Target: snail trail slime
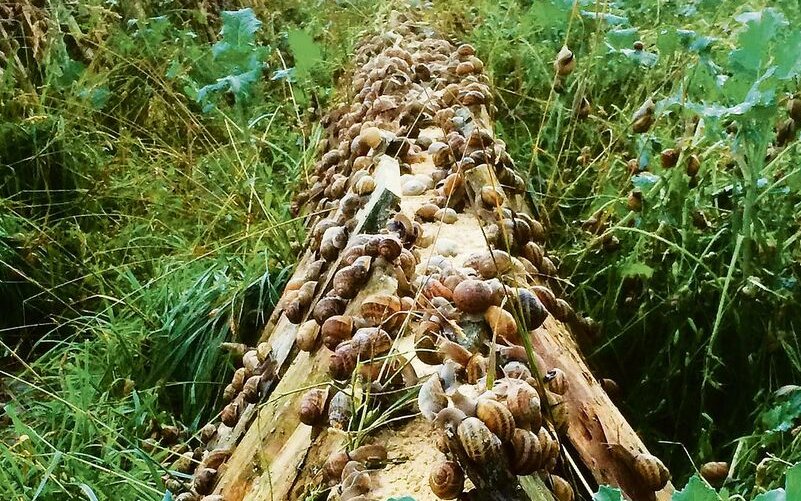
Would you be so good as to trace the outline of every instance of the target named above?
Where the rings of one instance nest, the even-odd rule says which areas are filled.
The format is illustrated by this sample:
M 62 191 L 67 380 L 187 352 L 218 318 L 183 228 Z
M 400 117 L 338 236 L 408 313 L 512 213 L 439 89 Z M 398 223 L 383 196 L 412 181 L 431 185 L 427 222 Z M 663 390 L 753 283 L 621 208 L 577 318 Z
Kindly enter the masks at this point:
M 407 496 L 415 500 L 456 499 L 495 500 L 588 499 L 598 484 L 618 485 L 633 501 L 666 500 L 672 491 L 666 467 L 647 450 L 606 394 L 615 382 L 595 379 L 582 359 L 576 339 L 592 340 L 598 328 L 591 319 L 580 316 L 562 295 L 556 264 L 547 251 L 546 231 L 525 202 L 525 183 L 491 126 L 492 94 L 481 60 L 470 45 L 457 45 L 436 35 L 428 26 L 394 12 L 382 33 L 364 39 L 353 58 L 358 68 L 345 81 L 350 99 L 326 116 L 316 164 L 292 209 L 308 221 L 308 247 L 257 347 L 243 349 L 240 366 L 224 393 L 229 402 L 201 434 L 203 446 L 180 458 L 180 469 L 192 477 L 166 479 L 179 500 L 282 500 L 286 499 L 379 500 Z M 565 46 L 555 61 L 556 78 L 567 78 L 577 62 Z

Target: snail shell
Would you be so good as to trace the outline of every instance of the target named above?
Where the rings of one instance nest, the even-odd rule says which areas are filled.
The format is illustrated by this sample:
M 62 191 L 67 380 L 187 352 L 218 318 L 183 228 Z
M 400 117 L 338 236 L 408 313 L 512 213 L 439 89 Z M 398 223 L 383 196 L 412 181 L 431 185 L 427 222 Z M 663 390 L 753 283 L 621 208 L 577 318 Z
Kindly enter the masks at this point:
M 442 363 L 442 356 L 437 349 L 436 342 L 440 327 L 438 323 L 426 320 L 420 323 L 415 333 L 415 348 L 417 357 L 423 362 L 429 365 L 438 365 Z
M 561 477 L 560 476 L 551 474 L 549 475 L 549 479 L 554 497 L 558 501 L 573 501 L 575 496 L 574 490 L 568 481 Z
M 310 352 L 314 350 L 316 346 L 319 332 L 318 325 L 315 320 L 308 320 L 299 326 L 296 336 L 296 342 L 300 350 Z
M 377 127 L 365 127 L 358 136 L 360 141 L 361 142 L 368 145 L 371 148 L 377 148 L 381 143 L 382 139 L 381 130 Z
M 575 68 L 576 62 L 573 52 L 564 44 L 557 55 L 554 65 L 555 72 L 560 76 L 566 76 L 572 73 Z
M 326 415 L 326 406 L 328 398 L 328 388 L 314 388 L 309 390 L 302 396 L 299 407 L 299 417 L 301 422 L 310 426 L 317 426 L 324 422 Z
M 542 461 L 542 449 L 537 435 L 528 430 L 517 428 L 514 432 L 510 445 L 511 452 L 510 457 L 510 467 L 515 475 L 530 475 L 540 468 Z
M 350 299 L 354 297 L 367 278 L 369 272 L 370 256 L 360 256 L 352 265 L 344 267 L 336 272 L 333 278 L 332 288 L 334 293 L 339 296 L 346 299 Z
M 509 410 L 513 416 L 517 427 L 522 428 L 528 428 L 536 430 L 540 427 L 542 422 L 541 405 L 539 396 L 536 390 L 527 383 L 522 382 L 511 386 L 507 394 L 506 400 Z
M 547 311 L 553 314 L 557 310 L 556 299 L 555 295 L 550 288 L 543 286 L 536 285 L 531 287 L 531 290 L 543 305 Z
M 436 214 L 440 208 L 436 205 L 432 203 L 426 203 L 419 207 L 415 213 L 416 216 L 420 218 L 424 222 L 432 222 L 436 220 Z
M 354 194 L 363 195 L 367 195 L 371 193 L 375 190 L 376 185 L 376 181 L 372 176 L 368 175 L 362 175 L 356 182 L 353 187 Z
M 243 356 L 242 360 L 244 371 L 245 380 L 258 372 L 260 364 L 257 351 L 254 349 L 246 352 Z
M 418 406 L 424 418 L 430 421 L 434 420 L 439 412 L 448 406 L 448 401 L 438 374 L 432 374 L 421 387 L 418 396 Z
M 217 470 L 212 468 L 200 468 L 195 473 L 193 481 L 193 490 L 202 495 L 211 493 L 217 476 Z
M 507 252 L 499 250 L 486 250 L 472 255 L 467 258 L 465 262 L 465 266 L 475 269 L 484 279 L 492 278 L 505 273 L 512 269 L 512 262 L 511 257 Z
M 325 320 L 321 329 L 324 345 L 332 351 L 336 350 L 337 346 L 344 341 L 350 339 L 353 331 L 354 322 L 352 317 L 348 315 L 334 315 Z
M 501 442 L 508 442 L 512 439 L 515 428 L 515 421 L 509 409 L 504 405 L 496 400 L 481 397 L 478 400 L 476 407 L 476 417 L 483 421 L 494 434 L 500 438 Z
M 429 484 L 432 491 L 439 499 L 449 500 L 458 498 L 464 489 L 465 477 L 463 470 L 455 461 L 446 461 L 436 465 L 429 475 Z
M 414 177 L 409 179 L 402 184 L 401 190 L 401 194 L 405 196 L 416 196 L 421 195 L 427 191 L 428 187 L 424 181 Z
M 644 486 L 653 491 L 661 490 L 666 485 L 670 478 L 670 473 L 666 467 L 659 458 L 648 453 L 640 453 L 635 455 L 634 454 L 632 467 Z
M 553 368 L 544 375 L 543 380 L 550 391 L 558 395 L 564 395 L 568 388 L 569 383 L 566 374 L 560 368 Z
M 424 284 L 422 288 L 422 293 L 426 298 L 431 299 L 434 297 L 442 297 L 448 300 L 453 300 L 453 292 L 441 282 L 435 279 L 428 279 Z
M 531 372 L 527 366 L 527 365 L 519 361 L 515 361 L 513 360 L 504 365 L 503 370 L 504 375 L 508 378 L 512 379 L 516 379 L 525 380 L 531 376 Z
M 453 292 L 453 298 L 454 302 L 459 309 L 467 313 L 479 313 L 483 312 L 493 304 L 493 292 L 489 285 L 480 280 L 467 279 L 458 284 Z
M 242 391 L 242 395 L 244 400 L 249 403 L 254 403 L 258 402 L 259 398 L 259 391 L 261 383 L 262 377 L 261 375 L 254 375 L 247 379 L 243 387 Z
M 489 366 L 489 362 L 487 358 L 480 354 L 475 354 L 470 359 L 465 367 L 468 383 L 475 384 L 482 378 L 486 376 Z
M 465 368 L 473 356 L 471 352 L 459 344 L 444 338 L 440 338 L 437 344 L 439 350 L 446 359 L 452 360 Z
M 499 438 L 491 432 L 489 428 L 479 419 L 475 417 L 468 417 L 459 424 L 457 430 L 457 434 L 460 442 L 465 452 L 470 459 L 476 463 L 483 464 L 495 460 L 501 452 L 501 443 Z
M 491 209 L 502 206 L 504 202 L 504 197 L 501 191 L 494 186 L 486 185 L 481 188 L 480 193 L 480 199 L 482 203 L 486 208 Z
M 216 433 L 217 429 L 215 425 L 211 423 L 207 423 L 200 431 L 200 439 L 203 444 L 210 442 Z
M 544 322 L 548 315 L 547 311 L 537 297 L 526 289 L 522 288 L 517 288 L 514 299 L 515 299 L 514 309 L 520 313 L 523 321 L 523 329 L 530 331 L 539 328 Z
M 240 390 L 238 390 L 231 384 L 227 384 L 223 391 L 223 397 L 224 401 L 230 401 L 237 396 Z
M 465 395 L 458 387 L 448 393 L 453 404 L 453 408 L 457 409 L 467 416 L 475 416 L 476 414 L 477 400 L 471 396 Z
M 369 473 L 362 471 L 355 471 L 342 480 L 342 492 L 341 499 L 351 499 L 358 494 L 365 494 L 369 492 L 371 488 L 371 481 Z
M 527 242 L 523 248 L 522 252 L 523 256 L 531 262 L 534 266 L 538 268 L 541 266 L 542 260 L 544 256 L 544 251 L 537 243 L 533 242 Z
M 340 250 L 345 248 L 348 240 L 347 230 L 342 226 L 334 226 L 324 231 L 320 247 L 320 255 L 329 262 L 335 260 Z
M 403 247 L 402 242 L 395 236 L 386 236 L 380 239 L 378 246 L 378 253 L 385 259 L 390 262 L 398 258 L 402 251 Z
M 344 380 L 350 378 L 357 364 L 358 355 L 349 340 L 339 345 L 329 359 L 329 373 L 334 380 Z
M 347 452 L 343 451 L 338 451 L 329 455 L 322 468 L 324 477 L 328 483 L 338 483 L 342 476 L 344 468 L 351 461 Z
M 351 343 L 357 354 L 362 359 L 369 359 L 386 353 L 392 347 L 392 339 L 386 331 L 378 327 L 368 327 L 359 329 L 354 334 Z
M 519 340 L 519 335 L 516 322 L 513 315 L 499 306 L 492 305 L 487 308 L 484 314 L 484 318 L 492 331 L 497 337 L 507 341 L 514 342 Z
M 245 375 L 246 371 L 244 367 L 240 367 L 234 372 L 232 380 L 231 385 L 237 392 L 241 390 L 244 384 L 245 379 L 246 379 Z
M 349 460 L 345 465 L 341 473 L 341 478 L 342 482 L 343 482 L 354 474 L 365 470 L 365 465 L 361 461 Z
M 337 296 L 327 296 L 320 299 L 315 306 L 312 315 L 319 325 L 323 325 L 327 319 L 335 315 L 339 315 L 343 314 L 347 304 L 347 300 Z
M 576 320 L 577 316 L 573 309 L 567 301 L 561 298 L 557 298 L 555 304 L 555 311 L 551 312 L 556 319 L 562 322 L 571 322 Z
M 237 424 L 239 417 L 241 404 L 239 399 L 236 399 L 225 406 L 221 412 L 221 421 L 227 426 L 233 428 Z
M 701 476 L 714 487 L 718 488 L 722 486 L 729 474 L 729 464 L 726 462 L 708 462 L 701 466 L 700 472 Z
M 400 311 L 401 311 L 401 303 L 399 298 L 395 295 L 382 293 L 371 296 L 365 299 L 362 304 L 360 310 L 361 315 L 368 325 L 375 326 L 379 325 Z
M 458 219 L 458 215 L 454 209 L 447 207 L 439 208 L 435 213 L 434 219 L 442 222 L 446 224 L 451 224 L 455 223 Z
M 554 466 L 560 451 L 560 445 L 556 436 L 543 426 L 539 428 L 537 435 L 542 451 L 542 461 L 541 466 L 549 470 Z

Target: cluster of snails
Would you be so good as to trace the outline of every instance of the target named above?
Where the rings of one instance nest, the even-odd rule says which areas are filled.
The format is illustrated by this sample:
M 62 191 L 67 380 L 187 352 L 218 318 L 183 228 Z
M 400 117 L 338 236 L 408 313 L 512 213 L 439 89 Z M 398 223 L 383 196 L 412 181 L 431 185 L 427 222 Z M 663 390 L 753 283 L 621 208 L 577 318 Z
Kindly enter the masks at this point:
M 326 486 L 331 488 L 329 499 L 334 498 L 344 501 L 365 501 L 370 499 L 369 494 L 373 486 L 373 482 L 370 475 L 370 471 L 384 466 L 387 461 L 387 452 L 385 447 L 379 444 L 361 445 L 350 451 L 340 450 L 331 453 L 322 467 L 323 478 Z
M 526 365 L 518 361 L 508 362 L 499 373 L 503 376 L 495 381 L 491 390 L 487 390 L 484 376 L 474 384 L 459 384 L 457 364 L 449 360 L 422 384 L 418 397 L 418 404 L 421 414 L 433 423 L 438 435 L 437 446 L 447 457 L 431 471 L 429 483 L 432 490 L 440 499 L 456 499 L 464 491 L 465 473 L 459 457 L 462 452 L 471 463 L 481 467 L 488 467 L 493 464 L 506 464 L 514 475 L 529 475 L 539 472 L 551 478 L 556 497 L 561 501 L 573 499 L 572 486 L 561 478 L 550 473 L 556 466 L 560 447 L 556 430 L 546 415 L 554 416 L 560 409 L 560 395 L 567 391 L 566 379 L 557 368 L 540 382 L 534 378 Z M 542 399 L 547 399 L 549 404 L 543 404 Z

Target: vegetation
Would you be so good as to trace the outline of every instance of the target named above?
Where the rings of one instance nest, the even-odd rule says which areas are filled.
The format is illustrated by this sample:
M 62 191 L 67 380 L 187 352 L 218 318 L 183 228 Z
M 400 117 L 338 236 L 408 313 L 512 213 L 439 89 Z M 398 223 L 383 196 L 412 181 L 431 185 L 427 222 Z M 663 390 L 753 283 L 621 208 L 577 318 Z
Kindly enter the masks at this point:
M 146 439 L 171 424 L 193 435 L 220 407 L 216 402 L 233 366 L 217 348 L 223 340 L 253 341 L 270 313 L 304 238 L 301 224 L 290 217 L 289 195 L 312 161 L 319 117 L 336 100 L 335 79 L 347 69 L 354 40 L 376 19 L 373 2 L 224 2 L 201 1 L 79 2 L 25 0 L 0 7 L 0 276 L 3 424 L 0 443 L 0 495 L 5 499 L 123 498 L 160 499 L 165 493 L 160 462 L 170 445 Z M 726 493 L 749 499 L 787 484 L 787 497 L 799 473 L 787 468 L 801 459 L 801 377 L 801 348 L 798 343 L 801 178 L 797 134 L 787 116 L 801 77 L 801 19 L 794 2 L 751 3 L 703 0 L 685 3 L 500 0 L 475 3 L 458 1 L 430 6 L 413 3 L 445 32 L 475 44 L 497 89 L 495 120 L 529 186 L 531 197 L 549 227 L 549 247 L 561 258 L 560 273 L 570 300 L 603 324 L 602 337 L 585 348 L 599 373 L 619 381 L 625 412 L 682 486 L 704 460 L 725 460 L 734 463 Z M 577 69 L 566 82 L 553 78 L 552 61 L 564 43 L 577 54 Z M 650 98 L 654 101 L 653 125 L 635 134 L 631 116 Z M 707 499 L 707 488 L 693 479 L 680 499 Z M 661 163 L 665 149 L 676 155 L 674 168 Z

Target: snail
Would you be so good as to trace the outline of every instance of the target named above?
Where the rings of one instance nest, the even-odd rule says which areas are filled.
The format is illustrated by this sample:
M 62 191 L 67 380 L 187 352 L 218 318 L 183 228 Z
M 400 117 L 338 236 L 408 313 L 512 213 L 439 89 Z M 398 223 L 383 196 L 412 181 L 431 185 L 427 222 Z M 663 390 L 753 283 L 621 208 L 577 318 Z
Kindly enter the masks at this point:
M 531 372 L 527 366 L 522 362 L 513 360 L 504 365 L 503 370 L 504 375 L 508 378 L 512 379 L 516 379 L 525 380 L 531 377 Z
M 200 468 L 195 472 L 192 485 L 194 491 L 202 495 L 211 493 L 217 476 L 217 470 L 212 468 Z
M 314 350 L 316 346 L 319 332 L 318 325 L 315 320 L 308 320 L 299 326 L 296 336 L 296 343 L 299 349 L 303 351 L 310 352 Z
M 574 501 L 575 495 L 573 488 L 568 481 L 558 475 L 550 474 L 548 477 L 548 482 L 550 483 L 553 494 L 556 501 Z
M 443 359 L 441 353 L 437 350 L 436 343 L 437 337 L 440 330 L 439 324 L 428 320 L 423 320 L 418 326 L 415 332 L 415 350 L 418 359 L 429 365 L 438 365 L 442 363 Z
M 200 435 L 199 436 L 202 443 L 206 443 L 210 442 L 217 432 L 217 428 L 211 423 L 207 423 L 200 431 Z
M 362 462 L 368 467 L 373 467 L 386 462 L 388 457 L 386 447 L 380 444 L 369 444 L 365 445 L 361 445 L 349 453 L 349 457 L 353 460 Z
M 211 451 L 205 452 L 200 465 L 201 468 L 208 468 L 217 469 L 230 457 L 233 452 L 233 448 L 218 448 Z
M 329 373 L 334 380 L 344 380 L 350 378 L 357 364 L 358 354 L 349 340 L 338 345 L 335 351 L 329 359 Z
M 385 259 L 390 262 L 398 258 L 402 251 L 403 246 L 400 240 L 394 236 L 386 236 L 381 238 L 378 244 L 378 253 Z
M 692 178 L 696 176 L 700 170 L 701 162 L 699 158 L 696 154 L 692 154 L 687 157 L 686 164 L 686 174 Z
M 453 224 L 458 220 L 458 216 L 455 210 L 449 207 L 443 207 L 445 208 L 440 208 L 435 212 L 434 219 L 442 222 L 446 224 Z
M 512 385 L 509 389 L 506 398 L 507 407 L 514 418 L 517 427 L 538 430 L 542 422 L 541 405 L 539 395 L 535 389 L 527 383 L 522 382 Z
M 482 313 L 493 304 L 493 292 L 489 285 L 482 281 L 469 279 L 461 282 L 456 286 L 453 292 L 453 298 L 454 302 L 459 309 L 467 313 Z
M 351 338 L 354 326 L 353 317 L 346 315 L 334 315 L 325 320 L 321 328 L 321 332 L 323 339 L 323 344 L 332 351 L 336 350 L 337 346 L 341 343 Z
M 439 412 L 448 406 L 448 401 L 438 374 L 432 374 L 420 388 L 418 395 L 418 407 L 424 418 L 430 421 L 434 420 Z
M 440 208 L 436 204 L 430 203 L 425 203 L 416 210 L 415 214 L 418 218 L 424 222 L 431 222 L 436 220 L 436 216 L 437 212 Z
M 258 354 L 256 350 L 250 350 L 245 353 L 242 358 L 245 380 L 258 372 L 261 363 L 258 358 Z
M 320 246 L 320 255 L 328 261 L 333 261 L 337 256 L 340 250 L 344 249 L 348 240 L 347 230 L 342 226 L 334 226 L 325 230 L 323 234 Z
M 351 460 L 347 452 L 345 451 L 336 451 L 329 455 L 322 468 L 324 477 L 328 483 L 338 483 L 342 476 L 344 468 Z
M 366 280 L 370 269 L 371 258 L 368 256 L 360 256 L 350 265 L 342 268 L 336 272 L 333 278 L 332 290 L 337 296 L 347 299 L 353 298 Z
M 349 460 L 342 469 L 340 477 L 342 482 L 356 473 L 361 472 L 365 470 L 365 465 L 360 461 L 353 460 Z
M 499 306 L 490 305 L 484 313 L 484 318 L 492 331 L 499 339 L 515 342 L 519 340 L 519 335 L 517 325 L 513 315 Z
M 381 324 L 401 310 L 401 303 L 399 297 L 391 294 L 381 293 L 369 297 L 364 300 L 360 308 L 360 312 L 367 325 L 376 326 Z
M 335 315 L 339 315 L 343 314 L 347 304 L 347 300 L 338 296 L 327 296 L 320 299 L 315 306 L 312 315 L 319 325 L 323 325 L 327 319 Z
M 487 209 L 493 209 L 504 204 L 504 197 L 501 191 L 493 186 L 487 185 L 481 188 L 479 196 L 482 203 Z
M 473 461 L 480 464 L 484 464 L 497 459 L 501 452 L 501 443 L 499 438 L 493 434 L 487 426 L 479 419 L 475 417 L 467 417 L 458 426 L 457 433 L 459 441 L 467 456 Z
M 530 475 L 539 469 L 542 462 L 542 449 L 537 435 L 528 430 L 517 428 L 514 432 L 510 445 L 510 467 L 513 473 L 517 475 Z
M 668 148 L 663 150 L 660 154 L 660 162 L 662 167 L 668 169 L 673 167 L 677 164 L 680 154 L 680 150 L 677 148 Z
M 547 470 L 552 469 L 559 455 L 560 447 L 559 441 L 554 434 L 543 426 L 538 429 L 537 435 L 542 451 L 542 460 L 541 467 Z
M 221 412 L 221 421 L 227 426 L 233 428 L 237 423 L 239 418 L 241 405 L 240 400 L 236 399 L 225 406 Z
M 441 297 L 449 300 L 453 300 L 453 292 L 441 282 L 438 280 L 431 278 L 424 282 L 422 289 L 423 296 L 429 299 L 436 297 Z
M 240 367 L 234 372 L 232 380 L 231 385 L 236 392 L 241 391 L 244 384 L 246 374 L 246 370 L 244 367 Z
M 358 356 L 362 359 L 369 359 L 385 353 L 392 347 L 392 339 L 386 331 L 378 327 L 368 327 L 359 329 L 354 334 L 351 343 Z
M 496 400 L 483 397 L 478 399 L 476 406 L 476 416 L 504 443 L 508 442 L 512 439 L 515 428 L 515 421 L 511 412 L 506 406 Z
M 539 300 L 548 312 L 552 314 L 557 308 L 556 302 L 556 298 L 554 294 L 550 288 L 544 286 L 536 285 L 531 287 L 531 290 Z
M 465 368 L 468 383 L 475 384 L 487 374 L 489 366 L 488 358 L 478 353 L 471 356 L 466 365 Z
M 254 375 L 247 379 L 243 387 L 242 391 L 242 395 L 244 400 L 249 403 L 254 403 L 258 402 L 259 398 L 259 392 L 262 380 L 262 375 Z
M 376 181 L 372 176 L 368 175 L 363 175 L 356 181 L 353 187 L 353 191 L 358 195 L 367 195 L 371 193 L 375 190 L 376 186 Z
M 427 191 L 428 187 L 426 184 L 419 179 L 413 177 L 402 184 L 401 189 L 401 194 L 405 196 L 416 196 L 421 195 Z
M 632 117 L 632 129 L 634 133 L 643 133 L 648 131 L 654 123 L 655 102 L 649 97 L 634 113 Z
M 488 250 L 470 255 L 465 261 L 465 266 L 475 269 L 484 279 L 492 278 L 505 273 L 512 269 L 512 264 L 511 257 L 507 252 L 499 250 Z
M 575 58 L 573 52 L 564 44 L 558 53 L 554 62 L 554 69 L 557 75 L 564 77 L 572 73 L 575 68 L 576 64 Z
M 647 453 L 639 453 L 634 455 L 631 464 L 632 468 L 644 486 L 653 491 L 658 491 L 665 487 L 670 478 L 670 473 L 663 463 L 657 457 Z
M 700 470 L 701 476 L 714 487 L 718 488 L 723 485 L 729 474 L 729 464 L 726 462 L 708 462 L 703 464 Z
M 429 478 L 429 485 L 433 493 L 440 499 L 449 500 L 458 498 L 464 489 L 465 479 L 464 473 L 461 467 L 455 461 L 446 461 L 437 464 L 430 473 Z
M 555 311 L 550 313 L 558 320 L 564 322 L 571 322 L 576 320 L 576 315 L 574 311 L 568 302 L 561 298 L 557 298 L 555 302 Z
M 549 390 L 558 395 L 564 395 L 568 388 L 569 383 L 566 374 L 560 368 L 553 368 L 544 375 L 543 380 Z
M 323 423 L 325 419 L 327 410 L 328 392 L 328 388 L 315 388 L 307 391 L 301 398 L 299 406 L 299 418 L 302 423 L 311 426 L 317 426 Z
M 527 331 L 535 330 L 540 327 L 548 316 L 548 312 L 536 296 L 526 289 L 518 287 L 512 297 L 512 311 L 520 316 L 520 320 L 523 322 L 521 327 Z

